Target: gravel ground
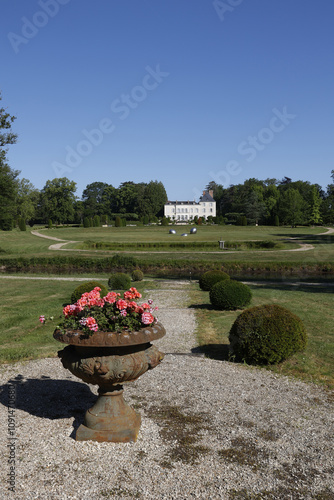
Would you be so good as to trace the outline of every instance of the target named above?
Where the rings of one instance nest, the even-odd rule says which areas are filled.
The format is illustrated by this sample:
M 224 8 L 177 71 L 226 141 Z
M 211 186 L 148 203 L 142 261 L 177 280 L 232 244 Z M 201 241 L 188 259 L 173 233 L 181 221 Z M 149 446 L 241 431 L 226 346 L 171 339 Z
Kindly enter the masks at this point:
M 1 392 L 0 396 L 1 428 L 1 499 L 150 499 L 306 499 L 327 500 L 334 499 L 333 412 L 333 395 L 318 387 L 260 370 L 191 354 L 196 345 L 194 334 L 195 320 L 193 311 L 186 308 L 187 292 L 184 284 L 165 285 L 165 291 L 150 292 L 155 304 L 159 306 L 159 319 L 166 327 L 167 335 L 154 343 L 167 354 L 160 365 L 136 381 L 125 386 L 124 399 L 142 415 L 142 423 L 137 442 L 121 444 L 88 442 L 75 442 L 74 432 L 82 422 L 84 413 L 95 401 L 96 388 L 83 383 L 63 368 L 59 359 L 46 359 L 0 366 Z M 15 455 L 15 492 L 9 490 L 10 459 Z M 16 440 L 8 441 L 14 423 Z M 14 403 L 8 407 L 10 397 Z M 11 386 L 16 390 L 12 396 Z

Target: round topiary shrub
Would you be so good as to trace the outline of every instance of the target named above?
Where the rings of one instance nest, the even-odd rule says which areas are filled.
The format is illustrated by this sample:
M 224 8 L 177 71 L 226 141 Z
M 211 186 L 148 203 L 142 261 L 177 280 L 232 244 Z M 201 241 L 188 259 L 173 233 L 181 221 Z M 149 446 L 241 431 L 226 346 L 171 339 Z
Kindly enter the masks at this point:
M 101 289 L 100 293 L 101 297 L 104 297 L 108 292 L 107 288 L 103 285 L 102 286 L 99 282 L 93 281 L 89 281 L 91 282 L 86 282 L 79 285 L 73 292 L 71 296 L 71 302 L 72 304 L 76 302 L 81 296 L 84 293 L 92 291 L 95 287 L 100 287 Z
M 211 290 L 209 295 L 211 303 L 215 309 L 226 310 L 233 310 L 241 308 L 248 305 L 251 301 L 252 295 L 250 288 L 246 285 L 240 282 L 233 280 L 225 280 L 219 282 L 212 286 Z
M 258 306 L 246 310 L 239 315 L 235 321 L 229 333 L 230 348 L 231 354 L 235 356 L 237 360 L 244 361 L 249 364 L 253 364 L 262 365 L 279 363 L 286 359 L 293 354 L 305 348 L 307 341 L 306 331 L 302 320 L 297 316 L 287 309 L 281 306 L 273 304 Z
M 110 277 L 108 281 L 108 285 L 109 289 L 116 290 L 128 290 L 131 286 L 131 278 L 129 274 L 119 272 L 114 274 Z
M 132 273 L 131 275 L 132 281 L 142 281 L 144 277 L 144 276 L 143 272 L 139 269 L 135 269 Z
M 205 291 L 209 291 L 212 287 L 215 284 L 220 281 L 227 280 L 231 279 L 230 278 L 228 274 L 220 270 L 215 270 L 217 271 L 208 271 L 202 274 L 199 279 L 199 285 L 201 289 Z

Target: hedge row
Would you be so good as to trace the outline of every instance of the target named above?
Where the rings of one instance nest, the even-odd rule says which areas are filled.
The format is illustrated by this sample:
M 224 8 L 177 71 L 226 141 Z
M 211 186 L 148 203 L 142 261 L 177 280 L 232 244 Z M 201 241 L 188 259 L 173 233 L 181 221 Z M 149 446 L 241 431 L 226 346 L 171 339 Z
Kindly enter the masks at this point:
M 199 249 L 203 248 L 209 250 L 219 250 L 218 242 L 185 241 L 183 242 L 140 242 L 132 243 L 95 241 L 91 240 L 85 240 L 80 247 L 86 249 L 108 250 L 133 249 L 141 249 L 156 248 L 166 249 L 170 248 L 183 249 Z M 260 241 L 225 241 L 224 247 L 227 249 L 280 249 L 284 247 L 282 243 L 271 240 L 266 240 Z
M 154 262 L 148 257 L 143 256 L 139 258 L 121 254 L 117 254 L 112 257 L 97 258 L 93 257 L 58 256 L 23 258 L 0 258 L 0 269 L 4 272 L 23 272 L 68 273 L 85 273 L 89 272 L 102 273 L 121 271 L 131 271 L 136 268 L 140 268 L 143 272 L 153 274 L 157 276 L 176 276 L 189 278 L 190 274 L 192 278 L 197 279 L 205 271 L 220 269 L 233 277 L 243 276 L 286 277 L 334 276 L 334 262 L 314 264 L 297 263 L 289 264 L 284 262 L 278 263 L 262 263 L 232 262 L 221 264 L 220 260 L 209 262 L 203 260 L 194 262 L 190 259 L 173 259 L 161 257 L 158 262 Z

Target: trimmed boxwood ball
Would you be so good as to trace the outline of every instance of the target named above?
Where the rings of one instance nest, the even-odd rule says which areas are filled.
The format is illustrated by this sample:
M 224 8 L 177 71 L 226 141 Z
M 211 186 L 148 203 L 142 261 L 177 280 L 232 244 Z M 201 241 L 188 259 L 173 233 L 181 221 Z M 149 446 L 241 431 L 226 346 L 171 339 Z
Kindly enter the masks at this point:
M 84 293 L 92 291 L 95 287 L 100 287 L 101 289 L 100 293 L 101 297 L 104 297 L 108 292 L 107 288 L 103 285 L 96 281 L 89 281 L 91 282 L 87 282 L 83 283 L 76 288 L 73 292 L 71 296 L 71 302 L 72 304 L 76 302 L 81 296 Z
M 131 278 L 129 274 L 119 272 L 114 274 L 110 277 L 108 281 L 108 285 L 109 289 L 114 290 L 128 290 L 131 286 Z
M 199 284 L 200 288 L 204 291 L 209 291 L 212 287 L 215 284 L 220 281 L 226 280 L 230 279 L 229 275 L 226 273 L 220 270 L 215 270 L 211 271 L 208 271 L 202 274 L 199 279 Z
M 209 295 L 211 303 L 215 309 L 224 310 L 233 310 L 241 308 L 246 306 L 250 303 L 252 296 L 250 288 L 246 285 L 241 282 L 233 280 L 224 280 L 226 281 L 221 281 L 212 286 Z
M 250 308 L 241 313 L 235 321 L 229 333 L 230 348 L 231 354 L 235 356 L 237 360 L 244 361 L 249 364 L 263 365 L 280 363 L 295 353 L 305 348 L 307 343 L 307 339 L 305 327 L 301 319 L 286 308 L 275 304 L 269 304 Z
M 132 273 L 131 275 L 132 281 L 142 281 L 144 277 L 144 273 L 139 269 L 135 269 Z

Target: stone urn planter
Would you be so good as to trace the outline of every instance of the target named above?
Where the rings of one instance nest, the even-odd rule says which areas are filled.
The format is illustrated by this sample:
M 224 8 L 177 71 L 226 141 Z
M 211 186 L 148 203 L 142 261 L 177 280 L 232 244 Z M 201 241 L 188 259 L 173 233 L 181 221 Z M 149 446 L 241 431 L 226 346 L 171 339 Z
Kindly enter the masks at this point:
M 76 440 L 81 441 L 90 440 L 102 442 L 123 442 L 136 441 L 141 423 L 141 416 L 132 409 L 123 399 L 123 384 L 137 379 L 148 370 L 154 368 L 160 363 L 164 356 L 151 342 L 164 336 L 166 329 L 158 322 L 151 326 L 142 328 L 138 331 L 110 332 L 102 332 L 98 331 L 89 336 L 80 331 L 68 330 L 64 333 L 56 329 L 53 335 L 56 340 L 69 345 L 58 352 L 63 366 L 86 383 L 98 385 L 98 398 L 94 406 L 86 412 L 84 423 L 78 429 L 76 433 Z

